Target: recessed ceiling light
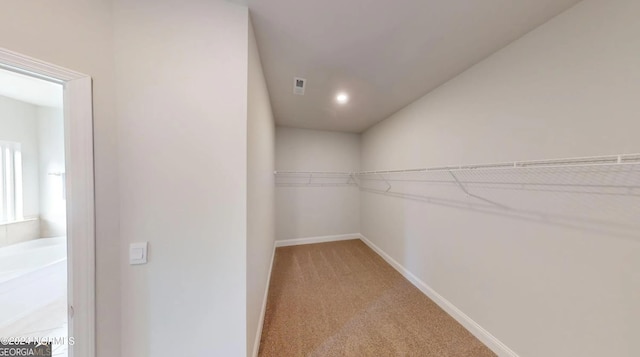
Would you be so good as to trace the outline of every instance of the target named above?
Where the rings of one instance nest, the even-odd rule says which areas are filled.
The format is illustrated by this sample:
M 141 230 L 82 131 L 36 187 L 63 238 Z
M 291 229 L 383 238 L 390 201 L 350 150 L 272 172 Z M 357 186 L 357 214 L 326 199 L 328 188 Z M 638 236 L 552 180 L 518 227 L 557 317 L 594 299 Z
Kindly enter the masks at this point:
M 349 96 L 345 93 L 339 93 L 336 97 L 337 102 L 341 104 L 344 104 L 348 102 L 349 100 Z

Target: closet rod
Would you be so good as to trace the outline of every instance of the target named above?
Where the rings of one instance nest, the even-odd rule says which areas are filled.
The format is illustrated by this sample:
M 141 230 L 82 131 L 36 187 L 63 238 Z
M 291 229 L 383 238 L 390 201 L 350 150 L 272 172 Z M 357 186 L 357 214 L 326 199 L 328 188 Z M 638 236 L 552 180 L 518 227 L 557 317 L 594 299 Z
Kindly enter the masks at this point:
M 614 165 L 640 164 L 640 154 L 624 154 L 622 155 L 598 156 L 545 160 L 519 161 L 498 163 L 439 167 L 415 169 L 389 170 L 367 171 L 356 173 L 356 175 L 390 174 L 393 173 L 417 173 L 422 172 L 445 171 L 475 170 L 482 169 L 503 169 L 536 168 L 571 167 L 583 167 L 607 165 L 607 166 Z

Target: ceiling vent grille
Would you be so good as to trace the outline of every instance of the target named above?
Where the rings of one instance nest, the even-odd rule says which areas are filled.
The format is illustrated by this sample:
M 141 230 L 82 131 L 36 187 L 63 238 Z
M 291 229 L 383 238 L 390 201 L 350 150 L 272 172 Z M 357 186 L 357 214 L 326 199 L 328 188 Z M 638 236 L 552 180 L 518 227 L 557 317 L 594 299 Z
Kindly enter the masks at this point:
M 306 79 L 297 77 L 294 77 L 294 84 L 293 93 L 297 95 L 304 95 L 305 91 L 306 83 Z

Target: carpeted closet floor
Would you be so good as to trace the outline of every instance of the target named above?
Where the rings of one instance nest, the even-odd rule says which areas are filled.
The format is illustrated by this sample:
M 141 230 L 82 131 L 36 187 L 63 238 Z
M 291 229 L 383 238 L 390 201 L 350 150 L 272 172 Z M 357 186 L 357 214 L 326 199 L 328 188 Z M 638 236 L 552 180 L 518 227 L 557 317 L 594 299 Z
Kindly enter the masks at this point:
M 489 349 L 410 283 L 360 240 L 337 242 L 277 248 L 275 257 L 259 354 L 263 357 L 332 356 L 404 356 L 439 357 L 468 356 L 472 357 L 495 356 Z

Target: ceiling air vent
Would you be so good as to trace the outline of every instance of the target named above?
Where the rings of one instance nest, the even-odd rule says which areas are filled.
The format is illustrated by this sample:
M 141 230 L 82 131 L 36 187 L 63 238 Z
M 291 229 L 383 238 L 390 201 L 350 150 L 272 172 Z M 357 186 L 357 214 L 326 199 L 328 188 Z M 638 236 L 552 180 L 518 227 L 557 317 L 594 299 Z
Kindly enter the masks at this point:
M 293 93 L 297 95 L 304 95 L 307 80 L 302 78 L 296 77 L 294 77 L 294 86 Z

